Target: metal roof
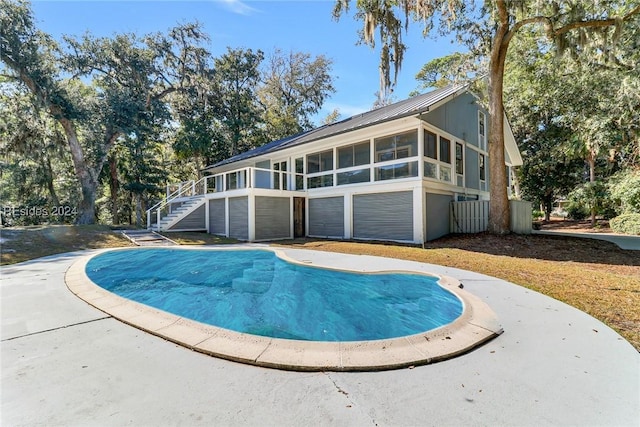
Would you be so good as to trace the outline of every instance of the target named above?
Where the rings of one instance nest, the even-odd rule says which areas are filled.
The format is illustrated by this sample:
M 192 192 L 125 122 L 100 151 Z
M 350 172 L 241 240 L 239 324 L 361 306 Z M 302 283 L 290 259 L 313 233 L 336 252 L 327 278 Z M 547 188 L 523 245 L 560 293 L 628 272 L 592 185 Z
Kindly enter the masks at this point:
M 427 111 L 432 106 L 449 97 L 456 96 L 461 90 L 465 90 L 469 85 L 450 85 L 445 87 L 367 112 L 359 114 L 332 124 L 326 125 L 292 136 L 266 144 L 262 146 L 226 159 L 205 168 L 206 170 L 248 159 L 253 157 L 278 151 L 295 146 L 311 142 L 331 136 L 363 128 L 384 122 L 408 116 L 418 115 Z

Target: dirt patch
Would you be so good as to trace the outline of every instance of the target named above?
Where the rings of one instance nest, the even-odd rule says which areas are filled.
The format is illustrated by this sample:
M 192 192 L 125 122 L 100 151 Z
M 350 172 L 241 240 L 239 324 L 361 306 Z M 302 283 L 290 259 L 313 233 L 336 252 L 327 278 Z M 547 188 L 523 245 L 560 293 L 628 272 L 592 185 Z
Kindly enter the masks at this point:
M 596 224 L 593 226 L 590 220 L 570 220 L 553 218 L 549 221 L 541 221 L 537 223 L 541 230 L 552 230 L 565 232 L 586 233 L 600 233 L 617 234 L 610 228 L 608 220 L 597 220 Z

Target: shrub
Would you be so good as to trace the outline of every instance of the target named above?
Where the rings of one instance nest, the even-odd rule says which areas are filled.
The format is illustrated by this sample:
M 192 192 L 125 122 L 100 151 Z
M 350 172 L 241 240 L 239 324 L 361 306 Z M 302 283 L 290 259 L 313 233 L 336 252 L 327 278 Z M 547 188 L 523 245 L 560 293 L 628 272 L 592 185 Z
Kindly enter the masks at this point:
M 610 197 L 607 187 L 603 181 L 597 181 L 595 182 L 588 182 L 581 185 L 574 189 L 568 196 L 569 204 L 567 208 L 568 217 L 577 220 L 581 220 L 586 218 L 591 215 L 592 208 L 597 216 L 601 216 L 606 218 L 615 216 L 615 212 L 610 201 Z
M 640 235 L 640 213 L 634 213 L 630 214 L 624 214 L 610 220 L 610 226 L 613 231 L 620 233 L 628 234 L 633 235 Z
M 628 169 L 619 172 L 612 176 L 609 185 L 609 189 L 612 201 L 614 203 L 619 214 L 636 213 L 640 213 L 640 169 L 634 170 Z
M 586 207 L 577 202 L 570 202 L 566 208 L 567 212 L 567 218 L 577 220 L 582 220 L 588 217 L 590 213 Z

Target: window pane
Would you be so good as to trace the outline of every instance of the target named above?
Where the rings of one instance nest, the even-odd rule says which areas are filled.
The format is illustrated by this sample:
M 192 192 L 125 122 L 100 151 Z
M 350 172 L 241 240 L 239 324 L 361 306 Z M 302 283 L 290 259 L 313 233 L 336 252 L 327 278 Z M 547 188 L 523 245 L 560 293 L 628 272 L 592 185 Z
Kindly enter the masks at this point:
M 456 143 L 456 162 L 455 166 L 457 175 L 458 174 L 463 174 L 464 172 L 463 157 L 463 148 L 462 144 L 458 143 Z
M 370 142 L 364 142 L 354 146 L 354 166 L 365 165 L 370 163 Z
M 307 188 L 309 189 L 316 188 L 320 187 L 320 177 L 309 177 L 307 180 Z
M 320 155 L 320 171 L 328 171 L 333 170 L 333 150 L 327 150 L 329 151 L 321 152 Z
M 433 159 L 437 159 L 437 153 L 436 146 L 437 136 L 433 133 L 425 130 L 424 135 L 424 148 L 425 156 Z
M 376 167 L 375 170 L 375 180 L 377 181 L 394 179 L 394 175 L 393 170 L 395 165 L 386 165 L 388 166 Z
M 352 145 L 347 147 L 342 147 L 338 148 L 338 169 L 351 167 L 354 166 L 354 156 L 353 154 L 354 148 Z
M 440 169 L 440 180 L 444 181 L 451 182 L 451 168 L 443 166 L 441 166 Z
M 424 162 L 424 176 L 430 178 L 437 178 L 437 165 L 429 162 Z
M 376 139 L 375 142 L 376 158 L 376 162 L 380 162 L 387 161 L 395 159 L 395 146 L 394 137 L 385 137 L 387 138 Z
M 226 178 L 227 186 L 227 190 L 237 189 L 237 176 L 235 172 L 227 174 L 227 180 Z
M 417 155 L 417 131 L 412 131 L 407 133 L 401 134 L 396 136 L 396 159 L 411 157 Z
M 450 149 L 451 145 L 450 140 L 446 138 L 442 137 L 440 137 L 440 160 L 443 162 L 447 163 L 451 163 Z
M 307 172 L 308 174 L 320 172 L 320 155 L 319 153 L 315 153 L 313 154 L 307 155 Z
M 368 182 L 370 181 L 370 169 L 363 169 L 359 170 L 339 173 L 337 175 L 337 185 L 341 185 L 357 183 Z
M 320 176 L 313 177 L 307 178 L 307 189 L 325 187 L 329 186 L 333 186 L 333 174 L 329 174 Z
M 414 177 L 418 176 L 418 162 L 409 162 L 407 163 L 394 164 L 376 168 L 375 173 L 376 181 L 395 179 L 410 177 Z
M 479 154 L 479 177 L 481 181 L 485 181 L 486 177 L 485 164 L 485 157 L 483 154 Z
M 300 174 L 304 172 L 303 167 L 303 163 L 304 163 L 302 158 L 297 158 L 295 161 L 295 172 Z

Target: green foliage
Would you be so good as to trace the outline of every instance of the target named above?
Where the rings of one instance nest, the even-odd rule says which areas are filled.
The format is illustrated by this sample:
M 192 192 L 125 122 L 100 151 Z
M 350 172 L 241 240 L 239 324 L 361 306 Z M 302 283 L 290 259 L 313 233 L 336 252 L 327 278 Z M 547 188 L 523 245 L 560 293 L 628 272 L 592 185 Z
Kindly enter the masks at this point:
M 608 184 L 611 198 L 616 208 L 616 212 L 620 214 L 628 214 L 635 213 L 640 214 L 640 169 L 625 169 L 612 176 Z
M 264 57 L 263 52 L 249 49 L 236 49 L 228 48 L 225 54 L 214 60 L 214 70 L 212 91 L 209 100 L 213 107 L 217 118 L 214 142 L 226 158 L 256 147 L 266 142 L 261 131 L 262 119 L 257 101 L 257 88 L 260 76 L 259 67 Z
M 197 24 L 186 24 L 173 28 L 166 34 L 152 34 L 141 38 L 133 34 L 124 34 L 109 38 L 97 38 L 87 34 L 80 38 L 66 37 L 61 47 L 48 36 L 37 30 L 29 2 L 0 0 L 0 58 L 8 69 L 8 78 L 17 86 L 26 87 L 32 93 L 35 107 L 46 112 L 62 126 L 82 196 L 79 205 L 78 223 L 91 223 L 95 221 L 95 204 L 101 172 L 111 150 L 119 138 L 143 132 L 143 128 L 152 125 L 148 120 L 169 122 L 170 117 L 165 98 L 172 93 L 186 90 L 198 82 L 208 54 L 200 45 L 206 38 Z
M 538 209 L 533 209 L 532 212 L 532 216 L 534 220 L 538 220 L 544 218 L 546 213 Z
M 567 205 L 566 211 L 567 209 L 567 218 L 575 220 L 583 220 L 589 216 L 589 212 L 587 208 L 579 201 L 572 201 Z
M 609 224 L 612 230 L 619 233 L 634 235 L 640 235 L 640 213 L 630 213 L 621 215 L 610 220 Z
M 597 215 L 605 218 L 609 218 L 615 215 L 607 185 L 604 181 L 597 181 L 582 184 L 571 192 L 568 197 L 569 203 L 567 210 L 569 217 L 573 219 L 584 219 L 589 213 L 593 212 Z
M 299 52 L 290 52 L 286 54 L 277 48 L 268 58 L 266 66 L 262 72 L 262 84 L 258 91 L 258 95 L 264 111 L 264 119 L 266 127 L 266 138 L 270 141 L 284 138 L 312 128 L 311 117 L 319 111 L 328 95 L 335 91 L 330 73 L 332 61 L 322 55 L 312 59 L 311 54 Z
M 331 61 L 323 56 L 312 58 L 309 54 L 293 52 L 286 56 L 277 50 L 269 67 L 263 67 L 263 52 L 249 49 L 230 49 L 219 58 L 213 58 L 203 45 L 209 40 L 198 24 L 182 24 L 161 33 L 143 35 L 119 34 L 109 37 L 97 37 L 88 33 L 80 37 L 66 36 L 57 41 L 38 30 L 29 1 L 0 0 L 0 59 L 3 65 L 0 89 L 0 200 L 12 206 L 51 205 L 66 204 L 79 207 L 79 222 L 105 221 L 114 223 L 140 221 L 143 211 L 157 200 L 165 183 L 192 179 L 207 165 L 260 145 L 274 138 L 289 135 L 311 127 L 311 116 L 318 112 L 327 96 L 334 90 L 330 73 Z
M 474 58 L 471 54 L 457 52 L 450 55 L 434 59 L 425 64 L 415 76 L 420 85 L 417 91 L 430 88 L 440 88 L 459 81 L 466 81 L 473 77 Z

